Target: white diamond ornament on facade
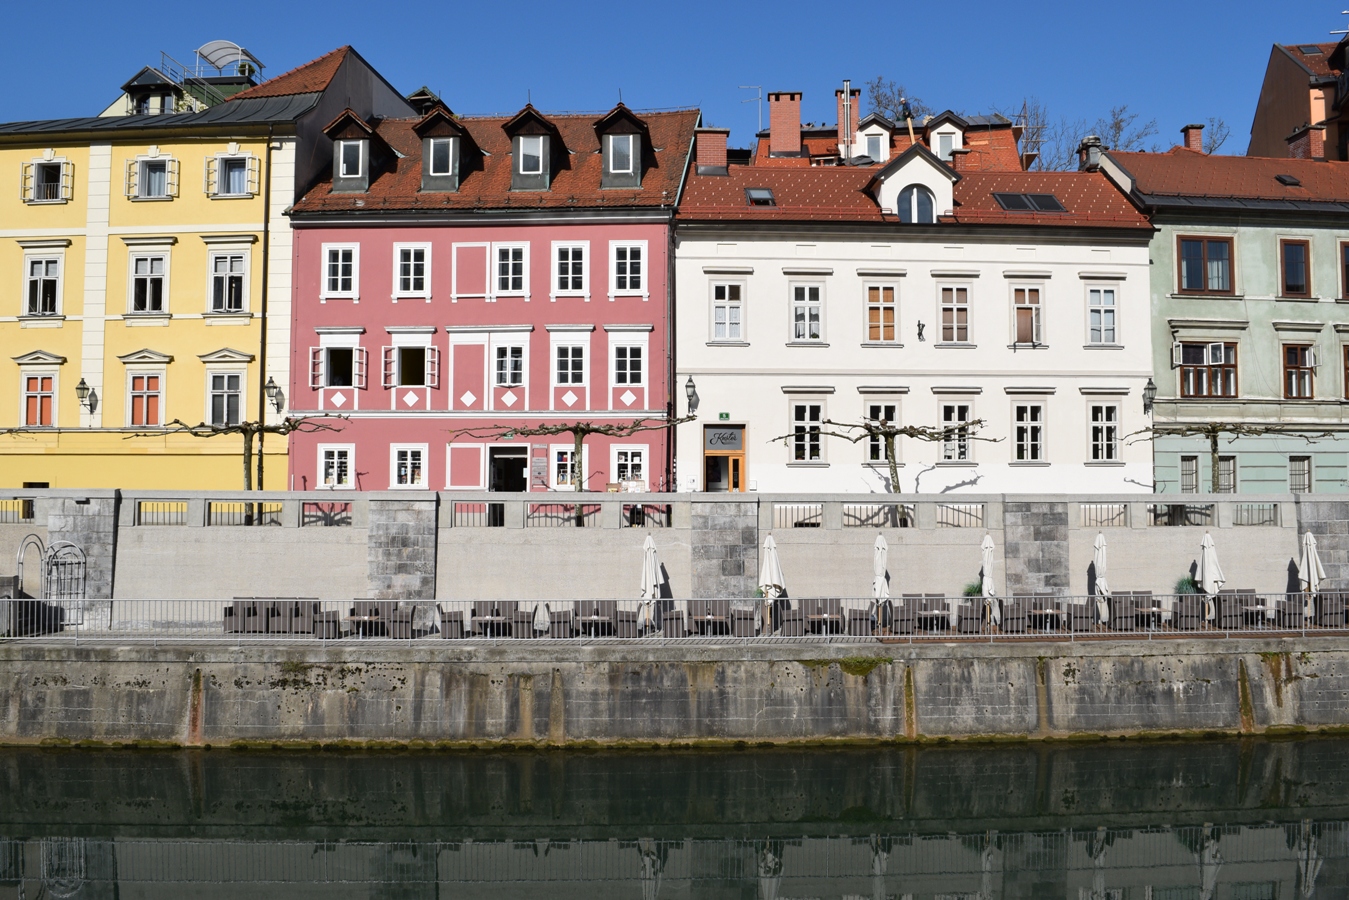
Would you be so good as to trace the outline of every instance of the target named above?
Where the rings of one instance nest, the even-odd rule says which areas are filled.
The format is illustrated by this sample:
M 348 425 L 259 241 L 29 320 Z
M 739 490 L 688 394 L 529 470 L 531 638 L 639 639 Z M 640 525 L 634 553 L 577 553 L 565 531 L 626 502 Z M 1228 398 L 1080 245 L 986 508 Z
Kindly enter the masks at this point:
M 475 395 L 470 391 L 465 391 L 465 393 L 459 398 L 463 406 L 472 406 L 477 399 Z
M 514 405 L 514 404 L 518 398 L 514 392 L 510 390 L 508 390 L 500 396 L 501 402 L 508 408 Z
M 339 408 L 343 406 L 346 401 L 345 395 L 341 393 L 335 393 L 330 398 L 333 405 Z
M 417 401 L 419 399 L 417 394 L 414 391 L 410 390 L 402 396 L 405 404 L 412 407 Z
M 626 390 L 619 398 L 625 405 L 630 406 L 635 401 L 636 397 L 631 390 Z
M 576 394 L 569 390 L 560 399 L 569 407 L 573 406 L 577 401 L 579 399 Z

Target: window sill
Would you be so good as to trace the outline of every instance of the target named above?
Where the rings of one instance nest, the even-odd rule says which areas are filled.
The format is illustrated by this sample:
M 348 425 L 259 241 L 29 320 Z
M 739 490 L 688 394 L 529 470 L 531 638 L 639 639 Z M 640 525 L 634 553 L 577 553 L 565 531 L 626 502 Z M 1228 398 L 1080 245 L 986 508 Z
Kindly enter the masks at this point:
M 880 471 L 885 471 L 889 469 L 889 464 L 883 460 L 879 461 L 872 460 L 868 460 L 863 463 L 864 467 Z M 906 464 L 900 461 L 896 461 L 895 468 L 904 468 Z
M 591 301 L 589 293 L 557 293 L 550 295 L 550 302 L 556 302 L 559 300 L 578 299 L 587 302 Z
M 1121 460 L 1095 461 L 1084 461 L 1084 466 L 1091 467 L 1123 467 L 1127 464 Z
M 20 316 L 18 319 L 21 328 L 54 328 L 61 327 L 66 317 L 63 315 L 42 315 L 38 316 Z
M 419 484 L 411 484 L 407 485 L 390 485 L 388 490 L 395 491 L 413 491 L 426 490 L 426 486 Z
M 128 312 L 123 317 L 124 323 L 129 326 L 166 326 L 171 318 L 170 314 L 165 312 Z
M 431 303 L 431 294 L 409 294 L 407 295 L 391 295 L 391 302 L 397 303 L 401 300 L 421 300 L 427 303 Z
M 1291 302 L 1314 303 L 1320 302 L 1323 298 L 1312 296 L 1301 296 L 1279 295 L 1274 298 L 1277 302 Z
M 750 346 L 749 342 L 745 341 L 708 341 L 705 346 L 714 347 L 746 347 Z
M 1048 461 L 1040 460 L 1014 460 L 1008 464 L 1013 467 L 1048 467 L 1052 464 Z
M 1026 350 L 1045 350 L 1049 349 L 1049 345 L 1044 343 L 1036 342 L 1015 342 L 1007 345 L 1007 348 L 1015 351 Z
M 977 462 L 970 460 L 939 460 L 933 464 L 938 467 L 971 468 L 978 466 Z
M 169 196 L 157 197 L 138 197 L 128 198 L 132 203 L 147 202 L 161 202 L 170 201 L 175 198 Z
M 1089 343 L 1082 346 L 1084 350 L 1121 350 L 1125 349 L 1124 344 L 1114 343 Z
M 63 198 L 57 199 L 31 200 L 24 200 L 25 205 L 31 206 L 52 205 L 61 205 L 71 202 L 67 199 Z
M 252 193 L 230 194 L 225 194 L 218 193 L 209 195 L 211 200 L 244 200 L 253 199 L 256 195 Z
M 1233 293 L 1184 292 L 1174 292 L 1168 295 L 1171 299 L 1202 299 L 1225 300 L 1242 300 L 1246 299 L 1245 295 Z
M 826 348 L 830 346 L 829 343 L 821 341 L 789 341 L 784 346 L 791 348 L 800 348 L 807 347 Z
M 203 319 L 206 325 L 246 325 L 253 317 L 251 312 L 207 312 L 203 314 Z
M 607 296 L 611 302 L 620 299 L 640 299 L 646 302 L 649 298 L 649 293 L 645 292 L 621 292 L 611 293 Z
M 324 295 L 320 294 L 320 302 L 325 303 L 331 300 L 348 300 L 354 303 L 359 303 L 359 295 L 347 295 L 343 294 L 337 295 Z
M 977 349 L 977 344 L 966 342 L 938 342 L 933 345 L 941 349 Z
M 863 341 L 860 346 L 864 348 L 886 348 L 901 349 L 906 345 L 896 342 Z
M 786 463 L 789 468 L 829 468 L 829 463 L 821 461 L 811 461 L 807 462 L 801 461 L 794 461 Z

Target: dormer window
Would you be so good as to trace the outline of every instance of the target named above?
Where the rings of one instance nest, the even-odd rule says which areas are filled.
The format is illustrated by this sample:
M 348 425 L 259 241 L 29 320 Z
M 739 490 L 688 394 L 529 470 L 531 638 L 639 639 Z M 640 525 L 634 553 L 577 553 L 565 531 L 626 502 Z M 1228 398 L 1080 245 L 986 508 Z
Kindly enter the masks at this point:
M 449 176 L 453 174 L 453 138 L 434 138 L 429 140 L 429 161 L 428 174 L 432 176 Z
M 337 142 L 339 165 L 339 178 L 361 178 L 363 174 L 364 164 L 363 141 L 339 141 Z
M 936 221 L 934 211 L 935 205 L 934 196 L 930 190 L 924 186 L 915 184 L 904 188 L 899 194 L 897 213 L 902 224 L 932 224 Z
M 608 172 L 615 174 L 632 174 L 634 165 L 634 145 L 635 135 L 627 134 L 607 135 L 608 146 Z
M 882 157 L 881 142 L 882 136 L 878 134 L 871 134 L 866 136 L 866 155 L 874 161 L 881 161 Z
M 541 135 L 524 135 L 519 138 L 519 173 L 526 175 L 539 175 L 543 173 L 544 139 Z
M 955 135 L 951 133 L 943 133 L 938 135 L 938 157 L 945 162 L 949 162 L 952 157 L 952 153 L 954 149 Z

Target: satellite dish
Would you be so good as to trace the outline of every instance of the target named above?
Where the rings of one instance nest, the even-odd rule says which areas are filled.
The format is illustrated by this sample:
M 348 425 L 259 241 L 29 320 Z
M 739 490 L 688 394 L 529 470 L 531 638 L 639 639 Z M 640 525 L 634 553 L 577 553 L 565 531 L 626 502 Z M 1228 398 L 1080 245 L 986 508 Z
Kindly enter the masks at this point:
M 242 63 L 248 63 L 259 69 L 263 67 L 259 60 L 245 49 L 230 41 L 224 40 L 215 40 L 207 43 L 197 49 L 196 53 L 199 58 L 217 70 L 221 70 Z

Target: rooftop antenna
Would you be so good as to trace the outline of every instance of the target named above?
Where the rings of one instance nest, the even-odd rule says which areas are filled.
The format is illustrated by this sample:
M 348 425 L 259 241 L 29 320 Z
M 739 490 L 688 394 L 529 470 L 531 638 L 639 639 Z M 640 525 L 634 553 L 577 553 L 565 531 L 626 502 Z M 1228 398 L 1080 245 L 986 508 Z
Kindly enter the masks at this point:
M 756 134 L 762 131 L 762 86 L 748 85 L 741 85 L 738 89 L 753 89 L 757 91 L 756 97 L 743 100 L 740 102 L 757 102 L 758 116 L 758 126 Z
M 620 105 L 623 103 L 622 96 L 621 86 L 618 90 L 618 101 Z
M 1349 34 L 1349 29 L 1342 29 L 1340 30 L 1333 30 L 1329 33 L 1333 35 L 1342 35 Z M 1341 15 L 1349 15 L 1349 10 L 1345 10 L 1341 12 Z

